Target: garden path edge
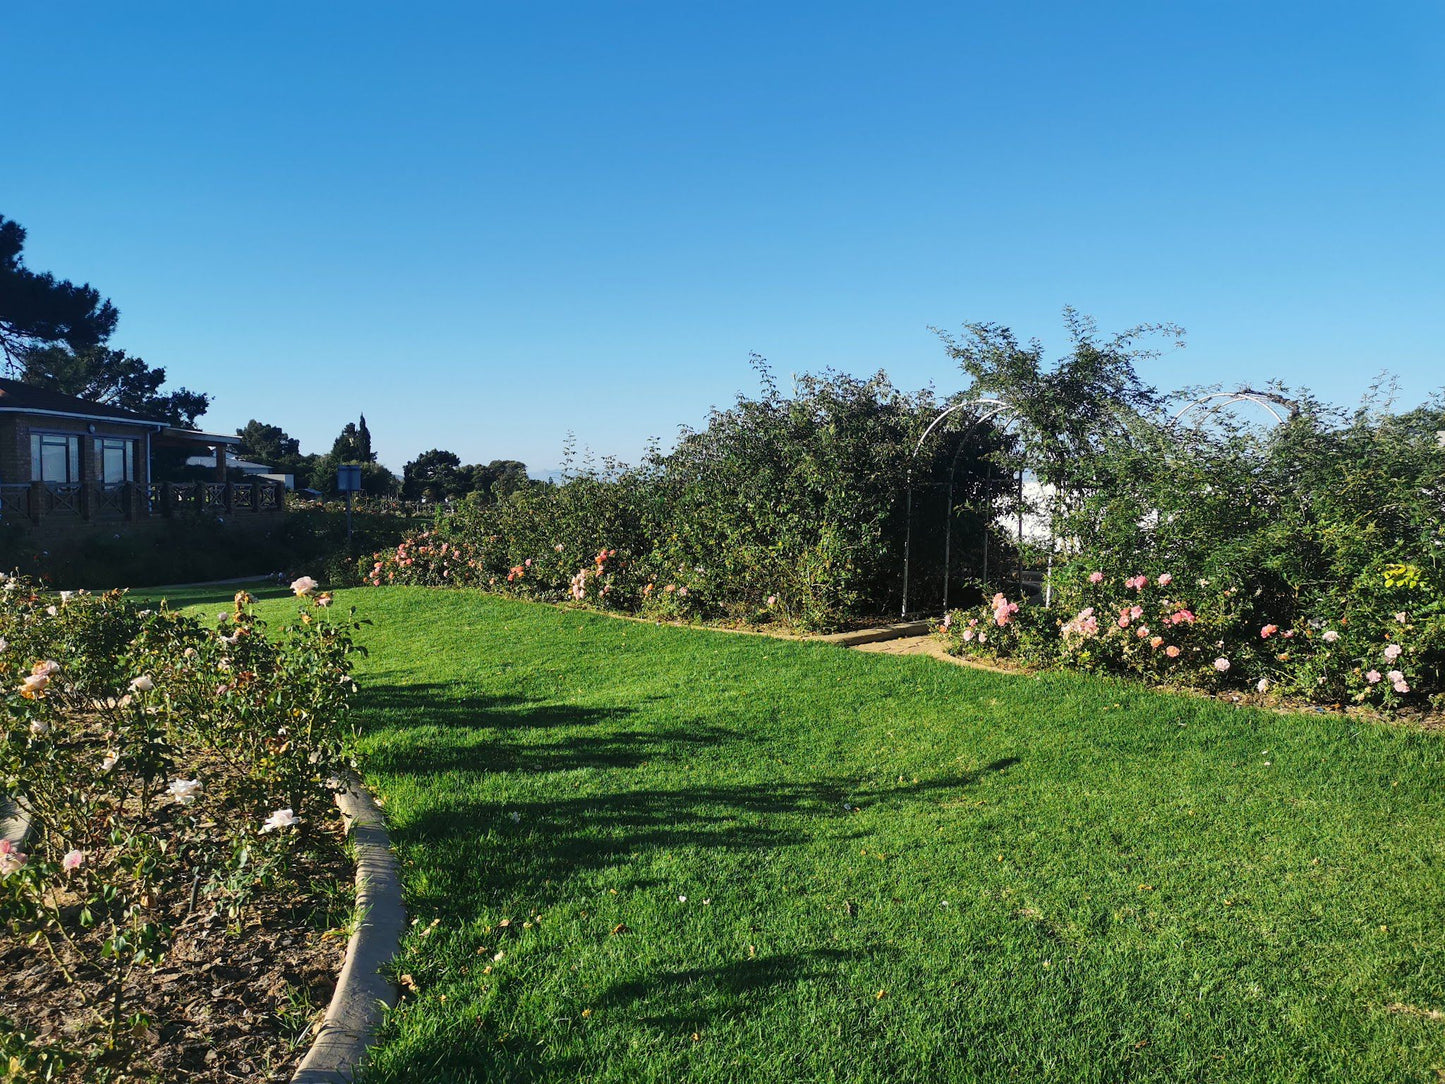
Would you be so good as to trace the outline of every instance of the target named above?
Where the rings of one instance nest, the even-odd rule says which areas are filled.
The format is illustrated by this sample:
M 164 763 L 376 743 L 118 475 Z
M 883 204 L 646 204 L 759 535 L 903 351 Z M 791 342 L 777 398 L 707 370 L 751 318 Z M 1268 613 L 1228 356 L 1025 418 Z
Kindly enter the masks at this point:
M 400 880 L 382 812 L 368 792 L 354 779 L 335 799 L 348 825 L 348 835 L 356 849 L 356 908 L 362 919 L 349 941 L 336 988 L 315 1039 L 292 1077 L 293 1084 L 346 1084 L 354 1079 L 358 1066 L 387 1010 L 396 1004 L 396 989 L 381 971 L 398 950 L 405 923 Z

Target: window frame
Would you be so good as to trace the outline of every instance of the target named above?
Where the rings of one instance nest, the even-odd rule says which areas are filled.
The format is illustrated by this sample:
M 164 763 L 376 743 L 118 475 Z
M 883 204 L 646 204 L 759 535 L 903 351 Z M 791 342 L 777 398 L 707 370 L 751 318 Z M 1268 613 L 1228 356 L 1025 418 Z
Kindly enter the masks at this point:
M 106 485 L 122 484 L 134 481 L 136 448 L 137 442 L 136 438 L 112 436 L 94 436 L 93 448 L 95 467 L 94 471 L 95 479 L 99 484 Z M 112 479 L 106 477 L 105 462 L 106 445 L 119 445 L 123 458 L 121 479 Z
M 81 461 L 81 434 L 58 430 L 42 430 L 30 429 L 31 449 L 31 481 L 59 485 L 77 484 L 83 481 L 83 465 Z M 52 447 L 63 445 L 65 449 L 67 478 L 62 479 L 45 477 L 45 449 L 48 443 Z

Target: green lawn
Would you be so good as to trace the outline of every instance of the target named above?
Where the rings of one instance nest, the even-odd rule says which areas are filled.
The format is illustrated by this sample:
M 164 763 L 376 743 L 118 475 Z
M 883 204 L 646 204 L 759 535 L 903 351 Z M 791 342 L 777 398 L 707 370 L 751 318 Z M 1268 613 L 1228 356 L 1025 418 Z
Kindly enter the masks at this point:
M 660 627 L 457 592 L 396 588 L 339 593 L 370 620 L 359 707 L 370 755 L 366 777 L 389 809 L 415 923 L 398 966 L 416 986 L 386 1027 L 368 1083 L 502 1080 L 717 1081 L 1178 1080 L 1433 1081 L 1445 1061 L 1445 808 L 1440 737 L 1322 715 L 1272 715 L 1081 676 L 998 676 L 925 659 L 872 656 L 823 645 Z M 230 590 L 186 597 L 214 612 Z

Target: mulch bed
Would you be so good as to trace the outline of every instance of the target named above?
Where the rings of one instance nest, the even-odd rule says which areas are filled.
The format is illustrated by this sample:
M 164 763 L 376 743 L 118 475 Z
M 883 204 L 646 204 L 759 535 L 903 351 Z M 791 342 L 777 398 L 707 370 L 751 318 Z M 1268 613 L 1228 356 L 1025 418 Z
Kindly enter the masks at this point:
M 185 916 L 188 901 L 177 901 L 167 919 L 178 924 L 173 945 L 158 969 L 136 968 L 126 988 L 127 1001 L 152 1018 L 130 1078 L 215 1084 L 237 1081 L 288 1081 L 306 1050 L 331 997 L 346 948 L 346 926 L 352 910 L 354 869 L 342 848 L 344 831 L 339 816 L 320 833 L 315 853 L 294 855 L 287 883 L 272 886 L 248 907 L 241 929 L 229 928 L 225 916 Z M 42 1041 L 65 1042 L 101 986 L 77 973 L 77 984 L 68 984 L 41 944 L 28 945 L 11 931 L 0 931 L 0 1014 Z M 94 1079 L 91 1067 L 77 1066 L 61 1079 L 67 1082 Z

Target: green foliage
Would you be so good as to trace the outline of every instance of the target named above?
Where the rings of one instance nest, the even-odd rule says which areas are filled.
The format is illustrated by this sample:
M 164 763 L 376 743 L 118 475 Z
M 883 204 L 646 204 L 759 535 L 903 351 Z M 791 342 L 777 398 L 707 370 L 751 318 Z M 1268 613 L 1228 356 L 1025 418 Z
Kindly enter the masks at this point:
M 1159 350 L 1136 346 L 1140 340 L 1159 335 L 1171 337 L 1182 347 L 1184 330 L 1173 324 L 1143 324 L 1106 338 L 1101 337 L 1092 319 L 1066 307 L 1063 314 L 1071 345 L 1070 353 L 1050 366 L 1041 343 L 1035 340 L 1024 346 L 1008 328 L 986 323 L 966 325 L 963 338 L 938 331 L 948 352 L 972 380 L 969 397 L 1001 398 L 1021 422 L 1023 461 L 1049 483 L 1072 482 L 1088 477 L 1103 440 L 1133 426 L 1139 418 L 1155 411 L 1162 404 L 1157 392 L 1138 375 L 1137 363 L 1158 356 Z
M 946 430 L 912 457 L 919 437 L 941 408 L 929 391 L 904 396 L 880 373 L 865 381 L 834 373 L 798 378 L 793 396 L 779 393 L 762 359 L 763 393 L 712 413 L 703 429 L 684 431 L 674 452 L 650 454 L 634 469 L 610 461 L 577 469 L 570 459 L 563 485 L 532 485 L 499 494 L 494 501 L 469 502 L 437 524 L 438 537 L 467 557 L 435 568 L 423 538 L 404 555 L 377 553 L 363 571 L 370 583 L 448 583 L 478 585 L 534 598 L 564 599 L 670 617 L 783 618 L 819 629 L 898 606 L 910 471 L 915 485 L 913 556 L 915 584 L 936 584 L 942 576 L 944 518 L 955 455 L 954 505 L 981 507 L 1006 485 L 1005 476 L 990 470 L 984 458 L 1002 447 L 999 435 L 990 427 Z M 979 531 L 959 530 L 951 554 L 956 575 L 977 563 Z M 458 470 L 451 453 L 429 453 L 436 475 Z M 606 553 L 604 575 L 596 575 L 597 555 Z
M 440 502 L 465 492 L 461 477 L 461 460 L 454 452 L 438 449 L 433 449 L 422 453 L 415 459 L 405 464 L 403 471 L 403 494 L 407 499 Z
M 531 484 L 525 464 L 515 460 L 494 460 L 487 464 L 462 464 L 456 453 L 440 449 L 433 449 L 423 453 L 404 466 L 402 493 L 408 500 L 422 500 L 439 503 L 458 498 L 469 498 L 476 504 L 487 504 Z
M 296 489 L 311 487 L 315 464 L 320 457 L 316 455 L 302 455 L 298 438 L 292 437 L 279 427 L 251 419 L 245 427 L 236 431 L 242 442 L 235 451 L 242 458 L 265 463 L 276 473 L 288 473 L 294 476 Z
M 351 459 L 339 459 L 330 453 L 312 458 L 309 468 L 309 481 L 311 487 L 321 492 L 327 501 L 345 497 L 337 489 L 337 468 L 344 463 L 357 463 Z M 363 495 L 374 498 L 395 497 L 400 489 L 400 482 L 387 468 L 376 462 L 360 461 L 362 490 Z
M 166 421 L 178 426 L 191 427 L 209 404 L 209 396 L 183 388 L 163 394 L 159 390 L 166 377 L 164 368 L 150 368 L 142 359 L 105 345 L 115 328 L 120 312 L 93 287 L 56 279 L 52 274 L 34 272 L 25 267 L 22 255 L 27 232 L 19 224 L 0 215 L 0 351 L 6 359 L 6 369 L 26 383 Z
M 243 439 L 237 450 L 243 458 L 254 458 L 267 463 L 279 462 L 300 456 L 300 444 L 297 438 L 292 437 L 279 427 L 251 419 L 244 428 L 236 430 L 236 435 Z
M 1206 413 L 1194 428 L 1170 424 L 1159 396 L 1132 369 L 1133 354 L 1114 340 L 1103 350 L 1074 324 L 1075 352 L 1051 374 L 1039 367 L 1040 348 L 1021 349 L 1006 330 L 974 329 L 979 343 L 954 349 L 979 390 L 1003 396 L 1025 420 L 1025 445 L 1057 493 L 1052 536 L 1070 541 L 1055 563 L 1053 610 L 1033 621 L 1061 631 L 1030 646 L 961 639 L 973 612 L 949 623 L 957 650 L 1023 656 L 1029 661 L 1127 673 L 1202 687 L 1265 695 L 1286 694 L 1324 703 L 1422 706 L 1445 693 L 1445 571 L 1439 556 L 1445 541 L 1445 409 L 1439 401 L 1402 414 L 1373 399 L 1350 417 L 1282 387 L 1250 394 L 1287 407 L 1287 418 L 1270 430 L 1249 427 L 1226 413 Z M 1070 634 L 1089 610 L 1101 628 L 1097 635 Z M 1180 609 L 1198 616 L 1182 629 L 1159 624 Z M 1126 631 L 1116 622 L 1142 604 Z M 1153 629 L 1151 637 L 1136 636 L 1141 624 Z
M 0 1042 L 28 1047 L 20 1067 L 39 1080 L 58 1058 L 83 1057 L 93 1067 L 88 1079 L 121 1079 L 141 1046 L 151 1018 L 134 996 L 132 975 L 162 963 L 177 925 L 210 911 L 235 923 L 297 846 L 312 846 L 317 827 L 333 817 L 332 794 L 355 764 L 354 736 L 347 717 L 356 621 L 329 617 L 330 596 L 310 596 L 310 584 L 296 584 L 304 605 L 280 634 L 270 634 L 243 591 L 213 627 L 163 608 L 141 611 L 121 593 L 48 595 L 26 581 L 9 578 L 0 594 L 0 682 L 3 686 L 4 729 L 0 744 L 0 787 L 9 807 L 23 810 L 31 826 L 25 849 L 0 843 L 0 919 L 13 952 L 24 944 L 26 967 L 56 970 L 87 1002 L 76 1013 L 64 1049 L 17 1038 L 7 1025 Z
M 22 255 L 27 231 L 16 222 L 0 215 L 0 349 L 10 367 L 19 364 L 24 354 L 33 347 L 61 344 L 73 352 L 84 352 L 103 344 L 114 330 L 119 314 L 114 305 L 88 284 L 78 286 L 68 280 L 57 280 L 52 274 L 35 272 L 25 268 Z
M 374 463 L 377 457 L 372 448 L 370 433 L 362 414 L 359 424 L 348 422 L 334 442 L 329 454 L 338 463 Z
M 174 426 L 193 429 L 199 416 L 205 413 L 210 401 L 210 396 L 183 388 L 163 394 L 160 390 L 166 379 L 165 368 L 151 368 L 140 358 L 120 350 L 99 345 L 78 351 L 59 345 L 30 348 L 21 355 L 19 377 L 25 383 L 165 421 Z

